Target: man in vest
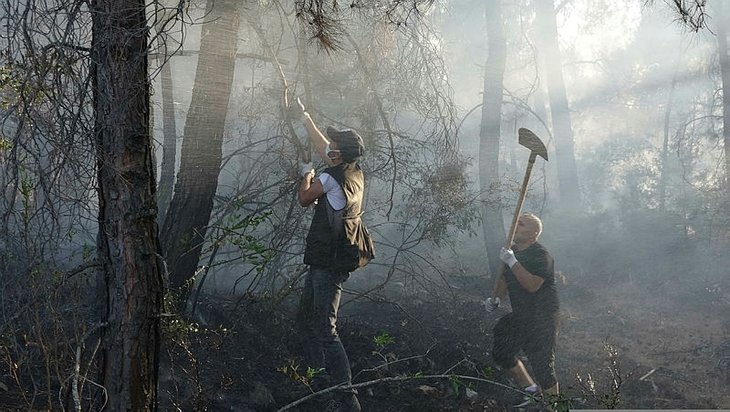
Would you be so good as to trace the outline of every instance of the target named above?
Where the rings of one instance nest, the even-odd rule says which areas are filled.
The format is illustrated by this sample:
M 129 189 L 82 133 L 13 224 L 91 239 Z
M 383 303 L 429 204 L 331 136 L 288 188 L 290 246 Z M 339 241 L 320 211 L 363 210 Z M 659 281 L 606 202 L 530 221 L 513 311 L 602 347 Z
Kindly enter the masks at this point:
M 316 376 L 315 389 L 342 384 L 347 385 L 351 383 L 351 371 L 349 361 L 336 329 L 336 324 L 343 283 L 349 276 L 348 272 L 333 269 L 332 243 L 334 231 L 338 229 L 332 222 L 336 220 L 341 224 L 343 218 L 359 216 L 363 197 L 364 177 L 357 160 L 364 152 L 363 139 L 351 129 L 339 130 L 331 126 L 326 129 L 326 136 L 320 131 L 299 101 L 303 114 L 304 123 L 313 147 L 329 167 L 316 176 L 311 163 L 301 165 L 301 181 L 298 192 L 299 204 L 304 207 L 315 204 L 315 213 L 307 236 L 304 260 L 310 267 L 306 278 L 300 304 L 299 321 L 304 330 L 310 365 L 314 368 L 324 368 L 324 372 Z M 331 402 L 337 411 L 361 411 L 355 389 L 336 391 Z

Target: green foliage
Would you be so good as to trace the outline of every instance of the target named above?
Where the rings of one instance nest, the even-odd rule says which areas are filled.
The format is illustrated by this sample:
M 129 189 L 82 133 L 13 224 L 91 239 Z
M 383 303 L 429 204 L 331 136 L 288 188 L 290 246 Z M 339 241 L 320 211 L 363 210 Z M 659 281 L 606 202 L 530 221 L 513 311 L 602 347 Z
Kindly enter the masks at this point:
M 473 390 L 474 384 L 471 382 L 465 382 L 456 375 L 452 374 L 448 377 L 453 393 L 458 396 L 461 388 L 467 388 Z
M 412 191 L 408 197 L 409 207 L 405 210 L 414 215 L 407 217 L 416 221 L 416 225 L 421 227 L 422 237 L 438 245 L 449 241 L 451 230 L 455 229 L 460 231 L 473 230 L 473 224 L 477 216 L 477 209 L 474 205 L 474 194 L 470 189 L 470 182 L 466 173 L 466 164 L 455 160 L 449 163 L 438 166 L 434 172 L 430 167 L 420 171 L 420 175 L 415 182 L 411 183 Z
M 258 271 L 262 270 L 264 265 L 271 260 L 275 252 L 267 248 L 254 233 L 257 227 L 268 219 L 273 211 L 268 211 L 255 215 L 243 215 L 237 211 L 232 213 L 228 213 L 221 223 L 219 230 L 223 233 L 212 243 L 216 248 L 225 245 L 231 245 L 239 249 L 241 258 L 245 261 L 254 265 Z M 241 201 L 231 204 L 234 206 L 241 207 L 242 203 Z
M 199 323 L 191 322 L 187 322 L 181 317 L 174 316 L 170 321 L 165 323 L 166 328 L 165 329 L 167 333 L 171 335 L 184 336 L 190 333 L 196 333 L 200 331 Z
M 23 117 L 26 122 L 32 123 L 35 116 L 26 109 L 34 107 L 34 103 L 39 103 L 48 99 L 42 83 L 34 85 L 28 79 L 34 78 L 40 71 L 48 70 L 48 67 L 33 66 L 31 70 L 26 66 L 19 64 L 14 64 L 11 62 L 0 66 L 0 108 L 7 109 L 12 105 L 17 105 L 21 100 L 24 104 L 18 105 L 16 114 Z M 46 85 L 48 88 L 53 86 Z
M 381 349 L 390 344 L 394 343 L 395 341 L 394 337 L 393 337 L 386 332 L 382 332 L 381 334 L 373 337 L 373 342 Z
M 552 411 L 557 412 L 565 412 L 570 411 L 572 406 L 570 400 L 568 396 L 562 393 L 557 395 L 545 394 L 545 401 Z
M 460 380 L 457 376 L 453 375 L 449 375 L 449 381 L 451 385 L 452 391 L 453 389 L 454 394 L 458 395 L 460 386 L 462 384 Z
M 495 371 L 493 367 L 487 366 L 488 367 L 484 367 L 481 372 L 485 379 L 493 379 L 495 376 Z
M 323 372 L 325 368 L 314 368 L 307 366 L 306 370 L 302 373 L 300 373 L 300 366 L 299 362 L 291 359 L 289 359 L 286 364 L 277 368 L 277 371 L 282 373 L 292 380 L 303 384 L 312 390 L 311 385 L 315 377 Z
M 11 103 L 8 98 L 8 92 L 12 92 L 14 94 L 19 94 L 21 87 L 21 83 L 11 64 L 6 64 L 1 66 L 0 67 L 0 107 L 6 110 Z
M 376 349 L 371 353 L 381 358 L 386 365 L 393 359 L 392 354 L 388 354 L 384 353 L 387 346 L 395 342 L 395 338 L 386 332 L 384 331 L 378 335 L 374 336 L 372 341 L 376 345 Z
M 163 295 L 163 312 L 161 326 L 162 333 L 172 341 L 184 346 L 188 339 L 190 333 L 196 333 L 200 332 L 200 327 L 198 323 L 188 321 L 177 311 L 178 294 L 170 290 Z
M 584 155 L 584 164 L 581 173 L 588 201 L 588 210 L 597 211 L 603 210 L 608 206 L 618 206 L 623 210 L 646 207 L 648 205 L 657 205 L 659 201 L 657 197 L 661 171 L 659 165 L 660 152 L 647 141 L 625 139 L 622 135 L 615 138 L 598 146 L 593 151 Z

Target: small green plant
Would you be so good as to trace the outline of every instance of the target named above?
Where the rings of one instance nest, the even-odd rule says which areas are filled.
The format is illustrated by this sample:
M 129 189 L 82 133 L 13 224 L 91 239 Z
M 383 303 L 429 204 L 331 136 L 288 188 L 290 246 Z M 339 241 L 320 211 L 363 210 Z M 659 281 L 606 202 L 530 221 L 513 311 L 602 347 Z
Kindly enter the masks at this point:
M 235 260 L 240 260 L 253 265 L 257 273 L 261 273 L 265 265 L 273 259 L 276 253 L 275 251 L 270 249 L 261 241 L 256 233 L 258 226 L 265 222 L 273 212 L 271 211 L 266 211 L 253 215 L 242 216 L 238 211 L 233 211 L 222 220 L 215 233 L 210 240 L 210 245 L 208 251 L 214 251 L 224 246 L 229 245 L 238 249 L 240 254 Z M 232 205 L 238 205 L 240 201 L 234 201 Z
M 376 349 L 372 351 L 372 354 L 377 356 L 382 359 L 383 363 L 386 368 L 389 363 L 397 358 L 392 352 L 386 353 L 386 347 L 391 344 L 395 343 L 395 338 L 386 332 L 382 331 L 380 334 L 373 337 L 373 342 L 376 346 Z
M 304 376 L 307 381 L 310 382 L 318 375 L 322 373 L 325 369 L 323 368 L 313 368 L 308 366 Z
M 460 392 L 460 388 L 464 388 L 469 390 L 473 390 L 474 386 L 473 382 L 465 382 L 456 375 L 452 374 L 448 377 L 452 389 L 454 394 L 458 396 Z
M 377 347 L 378 345 L 379 349 L 381 349 L 390 344 L 394 343 L 395 341 L 394 337 L 393 337 L 386 332 L 381 332 L 381 334 L 373 337 L 373 341 Z
M 311 391 L 313 391 L 311 386 L 314 378 L 325 370 L 324 368 L 313 368 L 308 366 L 303 374 L 299 372 L 300 366 L 299 362 L 291 359 L 289 359 L 286 364 L 277 368 L 277 371 L 282 373 L 294 381 L 302 383 Z
M 461 380 L 456 376 L 454 375 L 450 375 L 448 379 L 451 385 L 451 387 L 455 395 L 459 395 L 459 389 L 462 384 Z
M 545 398 L 544 402 L 548 405 L 551 411 L 558 412 L 566 412 L 570 410 L 572 406 L 569 397 L 562 393 L 557 395 L 545 394 Z
M 176 308 L 176 304 L 179 294 L 169 291 L 163 295 L 163 313 L 161 326 L 163 334 L 173 341 L 183 346 L 187 345 L 189 334 L 200 332 L 200 327 L 198 323 L 188 321 L 182 316 L 181 316 Z
M 17 98 L 17 96 L 22 88 L 18 73 L 15 72 L 13 66 L 10 64 L 5 64 L 0 67 L 0 91 L 4 92 L 0 98 L 0 108 L 7 109 Z
M 9 150 L 12 148 L 12 144 L 11 141 L 4 137 L 0 137 L 0 152 Z

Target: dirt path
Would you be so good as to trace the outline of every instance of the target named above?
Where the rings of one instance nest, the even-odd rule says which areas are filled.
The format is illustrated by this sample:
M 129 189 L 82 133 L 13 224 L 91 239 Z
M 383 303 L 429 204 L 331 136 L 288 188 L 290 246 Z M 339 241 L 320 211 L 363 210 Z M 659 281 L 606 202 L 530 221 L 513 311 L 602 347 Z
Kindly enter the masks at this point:
M 628 281 L 610 284 L 594 279 L 591 283 L 594 292 L 569 284 L 564 288 L 563 311 L 565 315 L 559 343 L 562 375 L 571 377 L 574 382 L 574 390 L 581 392 L 575 376 L 580 373 L 584 378 L 589 371 L 605 392 L 610 392 L 609 355 L 603 348 L 606 342 L 615 348 L 623 380 L 621 395 L 624 408 L 730 408 L 730 393 L 726 390 L 729 382 L 730 338 L 729 306 L 722 297 L 711 295 L 689 296 L 681 291 L 672 291 L 663 286 L 638 285 Z

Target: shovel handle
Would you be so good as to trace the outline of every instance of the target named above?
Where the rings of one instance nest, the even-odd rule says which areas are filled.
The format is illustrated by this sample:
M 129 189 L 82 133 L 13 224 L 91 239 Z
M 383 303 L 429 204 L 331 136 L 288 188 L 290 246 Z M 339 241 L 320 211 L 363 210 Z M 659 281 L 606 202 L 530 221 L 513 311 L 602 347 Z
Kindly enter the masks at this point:
M 518 199 L 516 208 L 513 217 L 509 232 L 505 242 L 505 247 L 510 248 L 514 239 L 516 228 L 522 209 L 526 195 L 527 188 L 533 167 L 538 153 L 532 152 L 530 156 Z
M 527 168 L 524 177 L 517 203 L 516 209 L 514 213 L 509 232 L 506 239 L 504 247 L 509 249 L 512 245 L 518 221 L 526 195 L 527 188 L 532 170 L 537 156 L 537 154 L 534 150 L 530 155 Z M 506 286 L 503 279 L 504 269 L 504 265 L 500 265 L 498 271 L 493 293 L 493 297 L 500 297 L 504 294 Z

